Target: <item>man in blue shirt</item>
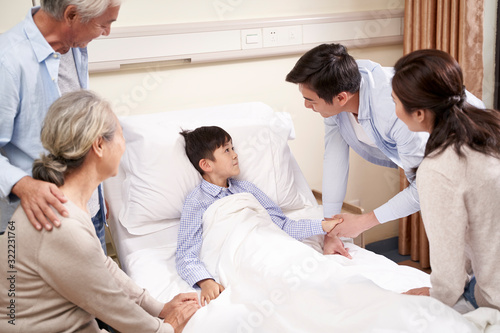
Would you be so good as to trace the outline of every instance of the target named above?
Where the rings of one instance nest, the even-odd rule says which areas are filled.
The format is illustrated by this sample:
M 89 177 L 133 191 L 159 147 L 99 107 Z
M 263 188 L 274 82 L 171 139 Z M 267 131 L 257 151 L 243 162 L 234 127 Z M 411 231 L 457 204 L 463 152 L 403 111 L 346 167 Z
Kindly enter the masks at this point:
M 65 210 L 61 203 L 66 201 L 63 194 L 54 185 L 31 178 L 31 169 L 33 161 L 44 151 L 40 141 L 41 126 L 50 105 L 65 92 L 88 88 L 88 60 L 86 47 L 89 42 L 101 35 L 109 35 L 111 25 L 117 18 L 120 6 L 120 0 L 99 0 L 92 3 L 73 0 L 58 1 L 52 0 L 41 0 L 41 7 L 33 7 L 22 22 L 0 36 L 0 170 L 0 204 L 1 222 L 0 233 L 4 230 L 14 210 L 20 202 L 34 227 L 40 230 L 42 226 L 49 230 L 60 224 L 52 210 L 52 206 L 64 216 Z M 105 215 L 102 193 L 96 192 L 88 207 L 105 251 L 104 234 Z
M 183 207 L 178 235 L 176 255 L 176 267 L 179 274 L 190 286 L 198 285 L 201 289 L 200 301 L 202 306 L 214 299 L 224 290 L 223 286 L 216 282 L 199 257 L 202 243 L 202 217 L 209 206 L 217 200 L 236 193 L 251 193 L 268 212 L 273 222 L 293 238 L 300 240 L 319 234 L 325 235 L 329 232 L 338 224 L 340 220 L 312 220 L 304 219 L 296 221 L 285 216 L 280 208 L 259 189 L 252 183 L 232 178 L 240 173 L 237 155 L 232 144 L 231 136 L 220 127 L 212 126 L 208 127 L 201 127 L 193 131 L 185 131 L 181 133 L 184 137 L 186 142 L 186 153 L 190 161 L 202 176 L 202 183 L 191 192 L 187 197 Z M 345 256 L 350 257 L 346 250 L 342 247 L 337 252 Z
M 415 170 L 422 161 L 428 134 L 411 132 L 396 115 L 394 102 L 391 96 L 392 90 L 391 81 L 393 74 L 392 68 L 383 68 L 378 64 L 368 60 L 354 60 L 347 52 L 345 47 L 339 44 L 323 44 L 312 49 L 302 56 L 287 77 L 286 81 L 298 84 L 305 101 L 305 107 L 319 113 L 325 120 L 325 150 L 323 170 L 323 195 L 324 217 L 339 214 L 346 193 L 349 165 L 349 147 L 368 161 L 378 165 L 395 168 L 402 167 L 410 185 L 387 202 L 373 211 L 362 215 L 342 214 L 344 222 L 336 227 L 334 231 L 338 236 L 353 237 L 374 226 L 399 218 L 407 216 L 420 210 L 419 201 L 415 180 Z M 484 107 L 481 101 L 468 93 L 468 102 Z M 330 237 L 325 238 L 325 253 L 331 253 Z

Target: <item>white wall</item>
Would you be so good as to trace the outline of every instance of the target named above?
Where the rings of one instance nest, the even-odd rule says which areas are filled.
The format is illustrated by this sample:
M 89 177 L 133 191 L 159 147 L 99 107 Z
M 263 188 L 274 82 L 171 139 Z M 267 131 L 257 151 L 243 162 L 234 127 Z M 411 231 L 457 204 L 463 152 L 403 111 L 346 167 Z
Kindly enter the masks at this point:
M 280 0 L 192 0 L 188 1 L 170 0 L 123 0 L 123 5 L 117 26 L 143 25 L 211 21 L 249 19 L 267 17 L 280 17 L 302 15 L 313 15 L 327 13 L 335 13 L 359 11 L 367 11 L 391 8 L 402 8 L 405 0 Z
M 0 0 L 0 33 L 4 32 L 15 25 L 19 22 L 25 17 L 32 5 L 32 0 L 18 0 L 14 1 L 6 0 Z

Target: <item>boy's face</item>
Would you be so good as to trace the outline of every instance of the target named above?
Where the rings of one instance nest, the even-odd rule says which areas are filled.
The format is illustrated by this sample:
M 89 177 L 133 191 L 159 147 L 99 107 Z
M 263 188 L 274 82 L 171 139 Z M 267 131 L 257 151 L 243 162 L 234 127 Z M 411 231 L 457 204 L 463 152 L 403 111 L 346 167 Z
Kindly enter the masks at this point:
M 225 179 L 239 175 L 240 172 L 238 160 L 238 156 L 235 151 L 231 141 L 228 141 L 222 146 L 216 149 L 213 154 L 216 161 L 210 161 L 212 165 L 212 177 L 216 177 L 220 179 Z

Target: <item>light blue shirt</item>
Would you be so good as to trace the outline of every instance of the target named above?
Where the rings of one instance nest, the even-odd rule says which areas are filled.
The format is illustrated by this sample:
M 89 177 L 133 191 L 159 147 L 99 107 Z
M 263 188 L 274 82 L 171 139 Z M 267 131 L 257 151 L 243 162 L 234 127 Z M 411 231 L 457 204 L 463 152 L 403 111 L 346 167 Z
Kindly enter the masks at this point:
M 301 240 L 317 234 L 325 234 L 322 227 L 322 220 L 310 219 L 293 220 L 285 216 L 280 208 L 266 195 L 258 188 L 250 182 L 232 179 L 228 179 L 229 188 L 223 188 L 208 182 L 203 179 L 201 184 L 192 191 L 187 197 L 183 207 L 178 235 L 177 249 L 176 254 L 176 267 L 179 274 L 189 285 L 195 286 L 197 282 L 206 279 L 213 279 L 212 275 L 208 272 L 204 264 L 199 258 L 202 242 L 202 219 L 203 215 L 210 205 L 216 201 L 227 196 L 238 193 L 251 193 L 267 211 L 274 223 L 292 237 L 298 240 Z
M 323 171 L 323 196 L 324 216 L 330 216 L 340 213 L 342 205 L 346 192 L 349 167 L 349 147 L 370 163 L 393 168 L 401 167 L 404 171 L 410 185 L 387 202 L 373 211 L 380 223 L 407 216 L 420 210 L 419 199 L 416 186 L 414 169 L 419 166 L 423 158 L 429 133 L 413 132 L 396 116 L 394 102 L 391 97 L 392 87 L 393 68 L 385 68 L 374 62 L 367 60 L 358 60 L 357 63 L 362 77 L 359 93 L 358 121 L 367 135 L 375 144 L 377 148 L 368 145 L 358 140 L 347 113 L 343 112 L 325 119 L 325 149 Z M 471 94 L 467 92 L 467 102 L 484 109 L 484 104 Z
M 24 20 L 8 31 L 0 35 L 0 171 L 0 209 L 2 213 L 2 223 L 0 231 L 5 229 L 7 220 L 12 214 L 14 209 L 18 204 L 18 198 L 11 194 L 12 187 L 23 177 L 31 175 L 33 161 L 45 150 L 42 145 L 40 139 L 41 128 L 46 114 L 50 106 L 60 95 L 58 84 L 58 74 L 60 59 L 60 54 L 54 51 L 45 39 L 33 21 L 33 15 L 40 7 L 31 9 Z M 88 58 L 86 49 L 73 48 L 73 53 L 79 80 L 82 88 L 88 88 Z

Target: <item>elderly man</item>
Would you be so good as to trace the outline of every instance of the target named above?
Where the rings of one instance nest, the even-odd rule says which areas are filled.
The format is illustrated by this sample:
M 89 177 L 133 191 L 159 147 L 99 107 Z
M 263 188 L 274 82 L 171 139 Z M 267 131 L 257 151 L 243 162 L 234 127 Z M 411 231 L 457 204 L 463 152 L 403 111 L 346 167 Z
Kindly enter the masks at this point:
M 1 224 L 0 232 L 4 231 L 13 212 L 20 202 L 33 226 L 39 230 L 43 227 L 49 230 L 54 226 L 60 226 L 52 207 L 65 216 L 65 209 L 61 203 L 66 201 L 63 194 L 52 184 L 36 180 L 31 177 L 32 162 L 44 151 L 39 138 L 43 120 L 50 105 L 64 93 L 88 88 L 88 69 L 87 44 L 99 36 L 109 34 L 111 25 L 117 18 L 120 7 L 120 0 L 94 0 L 88 1 L 66 0 L 61 1 L 49 0 L 41 0 L 41 7 L 32 8 L 24 20 L 8 31 L 0 36 L 0 170 L 0 202 Z M 94 193 L 88 205 L 98 236 L 105 252 L 104 230 L 105 214 L 101 188 Z

